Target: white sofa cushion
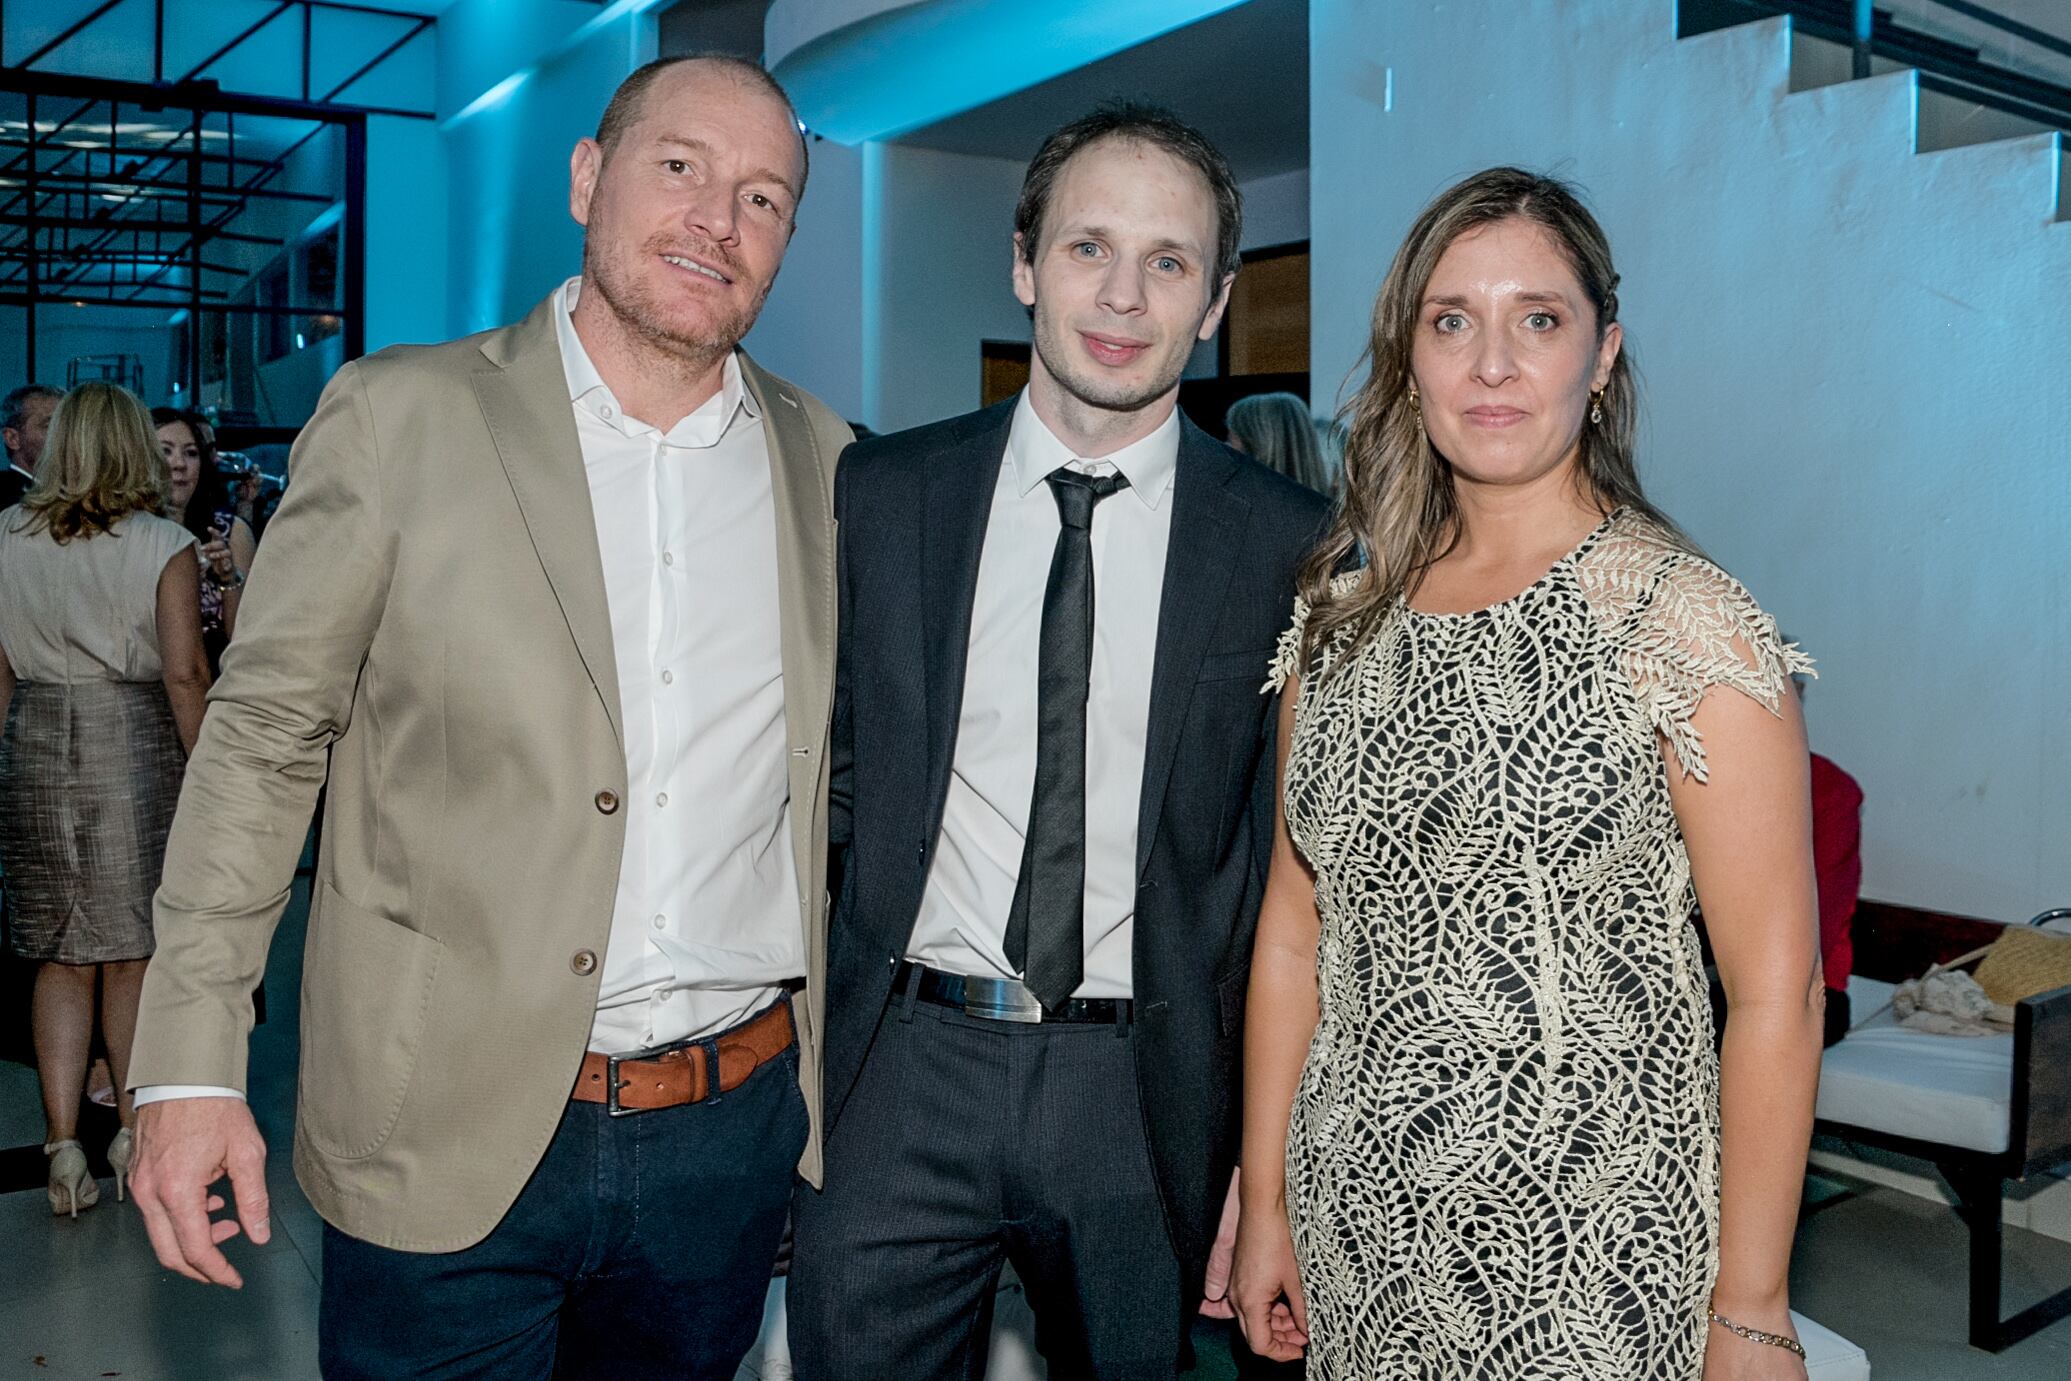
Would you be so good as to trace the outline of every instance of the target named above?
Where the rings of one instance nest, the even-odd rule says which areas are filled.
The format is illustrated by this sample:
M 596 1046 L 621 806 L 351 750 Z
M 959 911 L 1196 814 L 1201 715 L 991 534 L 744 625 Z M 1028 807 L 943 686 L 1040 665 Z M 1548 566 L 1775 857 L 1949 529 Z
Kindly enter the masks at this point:
M 1857 1027 L 1824 1054 L 1816 1112 L 1821 1119 L 1933 1143 L 1987 1152 L 2007 1150 L 2012 1076 L 2012 1036 L 1956 1037 L 1910 1031 L 1900 1026 L 1888 1005 L 1894 985 L 1856 975 L 1849 979 L 1848 992 Z M 1862 1020 L 1880 1007 L 1886 1008 L 1868 1021 Z

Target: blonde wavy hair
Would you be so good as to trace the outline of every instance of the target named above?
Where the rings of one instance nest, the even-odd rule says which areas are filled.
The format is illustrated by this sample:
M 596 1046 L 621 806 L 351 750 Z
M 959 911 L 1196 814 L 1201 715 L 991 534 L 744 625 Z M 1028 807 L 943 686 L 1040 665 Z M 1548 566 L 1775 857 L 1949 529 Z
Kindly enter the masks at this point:
M 35 481 L 21 502 L 31 519 L 28 531 L 47 531 L 58 543 L 110 531 L 119 520 L 137 511 L 158 513 L 164 505 L 168 474 L 146 408 L 134 394 L 113 383 L 94 381 L 79 385 L 64 396 L 53 414 Z
M 1374 304 L 1369 342 L 1362 359 L 1368 377 L 1338 415 L 1345 437 L 1339 502 L 1331 526 L 1299 571 L 1299 591 L 1310 607 L 1298 664 L 1305 669 L 1340 635 L 1350 635 L 1341 664 L 1378 630 L 1385 615 L 1459 539 L 1459 513 L 1451 465 L 1432 446 L 1410 397 L 1412 350 L 1430 280 L 1445 251 L 1461 236 L 1495 223 L 1519 218 L 1543 228 L 1567 257 L 1595 314 L 1599 342 L 1618 316 L 1618 277 L 1604 231 L 1571 186 L 1557 179 L 1508 166 L 1477 172 L 1440 195 L 1421 213 L 1396 255 Z M 1694 551 L 1694 545 L 1644 497 L 1634 460 L 1639 410 L 1638 382 L 1628 336 L 1602 392 L 1602 422 L 1582 427 L 1578 479 L 1604 511 L 1626 505 L 1653 520 L 1673 544 Z M 1366 577 L 1333 592 L 1333 576 L 1356 565 Z

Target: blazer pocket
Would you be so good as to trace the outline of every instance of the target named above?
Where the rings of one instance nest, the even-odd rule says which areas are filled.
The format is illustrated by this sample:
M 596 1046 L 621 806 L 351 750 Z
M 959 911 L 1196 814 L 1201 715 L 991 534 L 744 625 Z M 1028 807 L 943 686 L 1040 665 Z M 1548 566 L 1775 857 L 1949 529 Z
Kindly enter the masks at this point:
M 1265 646 L 1255 650 L 1211 654 L 1204 657 L 1197 680 L 1202 683 L 1251 677 L 1262 688 L 1266 682 L 1275 653 L 1273 646 Z
M 1225 1039 L 1234 1036 L 1241 1027 L 1245 1010 L 1249 975 L 1247 965 L 1217 979 L 1216 986 L 1220 1033 Z
M 438 940 L 351 905 L 327 884 L 320 884 L 306 943 L 302 995 L 299 1119 L 301 1132 L 315 1148 L 339 1158 L 364 1158 L 381 1149 L 393 1131 L 420 1052 L 443 946 Z

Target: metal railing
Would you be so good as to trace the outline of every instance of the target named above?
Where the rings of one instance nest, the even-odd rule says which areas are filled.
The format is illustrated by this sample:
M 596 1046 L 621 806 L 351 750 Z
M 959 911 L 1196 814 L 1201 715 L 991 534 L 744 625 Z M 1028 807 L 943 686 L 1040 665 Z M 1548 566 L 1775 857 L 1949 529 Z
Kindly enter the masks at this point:
M 2071 86 L 1986 61 L 1979 50 L 1908 25 L 1887 10 L 1876 9 L 1866 0 L 1684 0 L 1678 11 L 1682 30 L 1688 33 L 1767 16 L 1788 15 L 1799 32 L 1850 48 L 1856 78 L 1870 74 L 1872 60 L 1879 58 L 1918 71 L 1921 89 L 1968 101 L 2044 127 L 2071 131 Z M 2071 39 L 2050 34 L 1968 0 L 1918 0 L 2056 54 L 2071 57 Z

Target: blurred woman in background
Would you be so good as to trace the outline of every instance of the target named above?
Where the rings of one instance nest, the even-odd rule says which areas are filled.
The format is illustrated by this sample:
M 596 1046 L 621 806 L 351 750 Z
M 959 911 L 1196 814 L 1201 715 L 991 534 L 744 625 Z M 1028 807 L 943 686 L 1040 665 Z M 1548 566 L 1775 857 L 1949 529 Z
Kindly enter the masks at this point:
M 1269 467 L 1319 493 L 1329 493 L 1333 478 L 1326 468 L 1313 421 L 1304 402 L 1293 393 L 1275 392 L 1248 396 L 1235 402 L 1226 413 L 1225 424 L 1228 444 L 1256 458 Z
M 238 503 L 226 476 L 220 471 L 213 431 L 205 419 L 191 412 L 161 407 L 150 410 L 158 445 L 169 475 L 165 516 L 182 525 L 196 539 L 201 565 L 200 605 L 204 645 L 212 678 L 219 671 L 221 655 L 234 630 L 245 577 L 257 545 L 251 526 L 237 514 Z
M 202 643 L 200 577 L 193 535 L 160 514 L 167 481 L 147 412 L 136 397 L 112 384 L 92 381 L 69 394 L 55 412 L 37 480 L 19 505 L 0 513 L 0 821 L 0 864 L 8 880 L 14 952 L 37 963 L 31 1018 L 48 1133 L 49 1193 L 53 1213 L 75 1215 L 100 1197 L 76 1134 L 99 988 L 102 1034 L 112 1066 L 122 1127 L 107 1150 L 120 1198 L 131 1157 L 134 1111 L 124 1090 L 144 969 L 154 947 L 150 910 L 186 759 L 198 733 L 210 678 Z

